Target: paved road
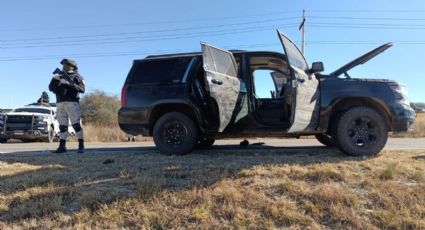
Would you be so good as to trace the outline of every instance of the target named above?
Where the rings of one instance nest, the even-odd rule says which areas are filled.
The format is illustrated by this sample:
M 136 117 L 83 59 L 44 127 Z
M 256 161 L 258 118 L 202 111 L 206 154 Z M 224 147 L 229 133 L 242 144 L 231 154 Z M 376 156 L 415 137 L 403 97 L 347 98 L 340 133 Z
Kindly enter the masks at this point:
M 287 148 L 289 149 L 294 148 L 301 149 L 306 148 L 310 149 L 313 147 L 322 147 L 324 146 L 314 139 L 287 139 L 265 138 L 261 138 L 257 139 L 249 139 L 250 143 L 255 143 L 264 142 L 264 145 L 259 146 L 255 145 L 250 145 L 249 148 Z M 147 152 L 156 151 L 153 142 L 121 142 L 119 143 L 86 143 L 87 152 L 128 151 Z M 58 143 L 9 143 L 7 144 L 0 144 L 0 153 L 25 152 L 31 152 L 36 151 L 47 152 L 56 149 Z M 387 143 L 384 149 L 391 150 L 425 150 L 425 138 L 390 138 Z M 241 148 L 239 145 L 241 139 L 228 139 L 224 140 L 218 140 L 214 146 L 215 149 L 228 149 Z M 73 150 L 77 149 L 77 143 L 72 143 L 68 143 L 68 149 Z

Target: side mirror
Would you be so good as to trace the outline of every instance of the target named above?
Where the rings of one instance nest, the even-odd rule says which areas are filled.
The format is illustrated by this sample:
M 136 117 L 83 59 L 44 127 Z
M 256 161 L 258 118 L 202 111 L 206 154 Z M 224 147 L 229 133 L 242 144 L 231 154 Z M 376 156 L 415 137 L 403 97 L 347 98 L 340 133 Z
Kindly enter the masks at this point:
M 324 66 L 322 62 L 314 62 L 313 64 L 312 62 L 312 67 L 310 71 L 310 73 L 316 73 L 323 72 L 324 70 Z

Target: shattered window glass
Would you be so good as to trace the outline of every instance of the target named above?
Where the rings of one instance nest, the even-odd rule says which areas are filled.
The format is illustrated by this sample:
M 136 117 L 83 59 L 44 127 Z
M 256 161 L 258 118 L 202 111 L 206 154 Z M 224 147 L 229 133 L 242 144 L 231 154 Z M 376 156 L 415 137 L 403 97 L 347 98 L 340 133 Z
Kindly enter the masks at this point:
M 284 35 L 280 33 L 279 32 L 280 39 L 282 44 L 284 48 L 285 53 L 287 56 L 289 60 L 289 64 L 296 67 L 297 68 L 306 71 L 308 70 L 308 65 L 304 57 L 296 45 L 292 42 Z
M 220 73 L 227 75 L 236 77 L 237 75 L 237 69 L 235 68 L 236 64 L 234 59 L 232 55 L 228 53 L 226 53 L 219 49 L 214 47 L 205 47 L 206 50 L 203 54 L 205 69 L 209 71 Z

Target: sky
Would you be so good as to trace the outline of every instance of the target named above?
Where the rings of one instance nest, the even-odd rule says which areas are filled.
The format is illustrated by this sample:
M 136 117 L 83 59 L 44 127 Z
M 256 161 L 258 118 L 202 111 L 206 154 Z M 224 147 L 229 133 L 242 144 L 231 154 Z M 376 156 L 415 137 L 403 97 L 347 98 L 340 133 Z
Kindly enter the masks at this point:
M 55 1 L 51 0 L 3 1 L 0 13 L 0 108 L 14 108 L 36 101 L 43 91 L 48 91 L 48 87 L 54 68 L 61 67 L 59 63 L 62 58 L 70 58 L 77 61 L 81 75 L 85 78 L 87 93 L 100 90 L 112 95 L 119 96 L 123 84 L 134 59 L 141 59 L 148 55 L 194 51 L 201 51 L 200 42 L 206 42 L 225 49 L 266 50 L 283 52 L 275 29 L 281 30 L 299 45 L 301 44 L 301 33 L 298 29 L 304 8 L 306 12 L 306 44 L 305 55 L 308 62 L 323 61 L 325 66 L 325 73 L 329 73 L 364 53 L 386 42 L 394 42 L 394 46 L 364 65 L 358 67 L 350 72 L 351 77 L 392 79 L 408 85 L 411 102 L 425 102 L 425 78 L 423 69 L 425 48 L 425 3 L 421 0 L 376 0 L 372 1 L 354 0 L 339 1 L 335 0 L 310 1 L 302 0 L 297 1 L 269 0 L 258 1 L 238 0 L 229 1 L 221 0 L 208 1 L 194 0 L 167 1 L 163 0 L 148 1 L 136 0 L 109 1 L 93 0 Z M 50 98 L 54 101 L 54 95 L 49 91 Z

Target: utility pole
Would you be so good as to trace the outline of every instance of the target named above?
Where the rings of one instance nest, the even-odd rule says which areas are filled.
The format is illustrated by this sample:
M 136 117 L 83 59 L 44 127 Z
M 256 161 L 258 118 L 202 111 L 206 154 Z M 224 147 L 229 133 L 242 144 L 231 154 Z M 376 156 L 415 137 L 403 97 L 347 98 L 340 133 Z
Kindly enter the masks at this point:
M 302 32 L 302 47 L 301 49 L 303 56 L 305 52 L 305 20 L 306 22 L 305 13 L 305 9 L 303 9 L 303 14 L 302 21 L 299 27 L 299 30 L 303 31 Z

